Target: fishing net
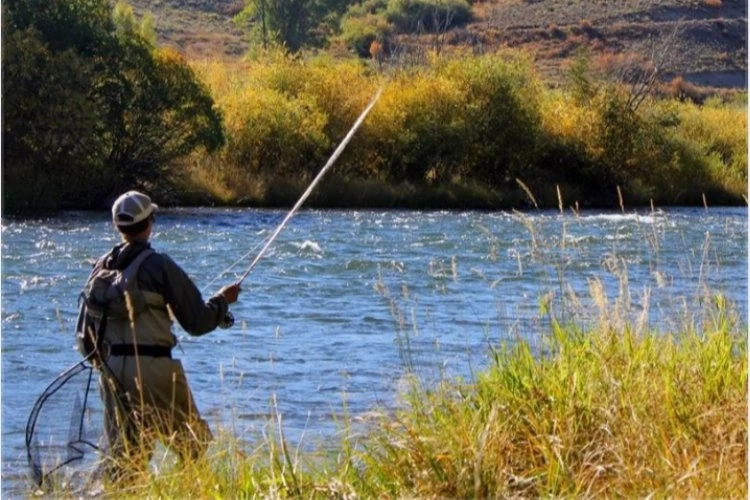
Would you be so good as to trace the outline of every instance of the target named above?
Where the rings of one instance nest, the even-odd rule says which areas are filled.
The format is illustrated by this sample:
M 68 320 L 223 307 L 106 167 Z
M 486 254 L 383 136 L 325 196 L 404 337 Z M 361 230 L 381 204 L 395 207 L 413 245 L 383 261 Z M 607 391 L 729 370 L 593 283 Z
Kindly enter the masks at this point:
M 65 470 L 73 466 L 75 470 L 68 470 L 67 481 L 77 474 L 92 471 L 100 459 L 104 446 L 103 411 L 98 392 L 98 379 L 95 369 L 85 360 L 71 367 L 60 375 L 52 382 L 37 400 L 30 414 L 26 429 L 26 439 L 27 455 L 32 479 L 38 487 L 61 474 L 65 478 Z

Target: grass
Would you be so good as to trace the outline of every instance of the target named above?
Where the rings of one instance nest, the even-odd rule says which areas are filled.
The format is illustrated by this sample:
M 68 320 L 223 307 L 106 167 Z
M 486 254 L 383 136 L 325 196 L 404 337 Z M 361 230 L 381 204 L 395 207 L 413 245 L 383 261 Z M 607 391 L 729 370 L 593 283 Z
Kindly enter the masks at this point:
M 223 432 L 207 457 L 182 468 L 166 464 L 158 474 L 144 473 L 126 485 L 110 485 L 106 492 L 133 498 L 366 497 L 429 498 L 575 496 L 747 498 L 747 361 L 746 340 L 723 313 L 718 301 L 713 322 L 699 331 L 687 331 L 675 336 L 602 329 L 590 333 L 556 324 L 541 356 L 524 342 L 495 349 L 491 366 L 470 383 L 448 381 L 436 388 L 425 388 L 415 378 L 404 396 L 405 404 L 395 412 L 381 414 L 363 437 L 342 439 L 338 450 L 298 453 L 284 440 L 281 421 L 270 422 L 261 440 L 248 444 Z
M 747 369 L 745 342 L 723 327 L 673 336 L 636 334 L 632 331 L 602 330 L 586 333 L 556 325 L 544 356 L 535 355 L 527 342 L 495 351 L 493 365 L 472 384 L 450 383 L 433 391 L 421 388 L 416 382 L 407 407 L 381 421 L 365 456 L 367 483 L 382 484 L 379 495 L 464 498 L 469 497 L 609 496 L 746 497 L 746 458 Z
M 133 498 L 178 498 L 323 497 L 450 498 L 573 496 L 747 498 L 747 332 L 733 319 L 721 297 L 715 297 L 702 323 L 677 334 L 642 332 L 628 325 L 617 327 L 604 321 L 589 332 L 552 321 L 552 331 L 536 346 L 524 341 L 494 348 L 490 365 L 472 381 L 446 380 L 435 387 L 426 387 L 413 377 L 397 410 L 379 412 L 363 433 L 353 433 L 350 420 L 342 423 L 345 437 L 332 449 L 300 451 L 286 441 L 280 416 L 272 417 L 260 436 L 246 442 L 222 430 L 205 458 L 181 467 L 169 462 L 157 462 L 157 472 L 143 472 L 126 484 L 107 485 L 104 493 Z

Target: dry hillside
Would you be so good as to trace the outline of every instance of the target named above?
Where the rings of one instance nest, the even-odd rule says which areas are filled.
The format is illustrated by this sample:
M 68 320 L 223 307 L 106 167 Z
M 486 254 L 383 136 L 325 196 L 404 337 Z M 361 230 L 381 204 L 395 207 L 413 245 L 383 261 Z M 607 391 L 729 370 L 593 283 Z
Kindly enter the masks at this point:
M 478 0 L 473 3 L 474 20 L 464 27 L 448 31 L 440 42 L 443 50 L 467 49 L 476 52 L 487 52 L 506 46 L 529 50 L 542 71 L 553 77 L 560 74 L 582 46 L 599 59 L 628 57 L 659 60 L 664 79 L 680 76 L 691 82 L 705 86 L 738 88 L 747 87 L 747 2 L 740 0 Z M 173 45 L 190 57 L 240 58 L 247 48 L 247 42 L 231 21 L 232 16 L 242 8 L 243 0 L 130 0 L 137 13 L 150 12 L 154 15 L 160 43 Z M 399 39 L 404 45 L 435 44 L 435 37 L 410 36 Z

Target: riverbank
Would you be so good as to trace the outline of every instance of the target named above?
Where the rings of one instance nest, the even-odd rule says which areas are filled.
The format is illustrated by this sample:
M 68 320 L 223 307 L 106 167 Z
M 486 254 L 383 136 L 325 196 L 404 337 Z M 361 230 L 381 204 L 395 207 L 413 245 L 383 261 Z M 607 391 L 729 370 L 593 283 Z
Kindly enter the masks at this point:
M 243 498 L 248 497 L 449 498 L 580 496 L 747 498 L 747 342 L 741 326 L 735 323 L 721 297 L 714 298 L 705 321 L 675 335 L 642 331 L 635 325 L 604 323 L 589 333 L 553 322 L 553 330 L 537 345 L 525 341 L 496 347 L 488 370 L 474 374 L 474 381 L 447 380 L 436 386 L 423 386 L 417 378 L 407 378 L 400 407 L 371 413 L 362 425 L 362 415 L 351 415 L 341 422 L 342 441 L 314 450 L 286 442 L 281 415 L 271 415 L 262 436 L 239 439 L 225 429 L 205 459 L 181 469 L 161 463 L 159 472 L 143 474 L 127 484 L 106 485 L 105 490 L 132 498 Z
M 369 180 L 351 180 L 336 178 L 335 174 L 329 174 L 331 178 L 325 178 L 305 203 L 306 208 L 336 209 L 478 210 L 551 209 L 579 211 L 589 209 L 617 209 L 685 207 L 747 206 L 747 199 L 743 194 L 735 195 L 714 189 L 686 194 L 676 203 L 656 204 L 653 198 L 647 198 L 637 193 L 624 192 L 616 187 L 609 193 L 603 191 L 595 198 L 585 198 L 578 187 L 564 185 L 540 186 L 532 193 L 520 178 L 505 189 L 494 189 L 474 183 L 465 185 L 456 183 L 439 186 L 428 186 L 405 183 L 395 186 L 384 182 Z M 263 180 L 248 179 L 230 188 L 215 185 L 216 181 L 204 182 L 205 173 L 193 172 L 196 177 L 182 182 L 182 188 L 161 201 L 175 207 L 224 207 L 291 208 L 309 185 L 287 179 Z
M 381 97 L 335 166 L 337 188 L 316 194 L 313 206 L 429 208 L 511 208 L 530 199 L 538 206 L 688 205 L 747 204 L 747 89 L 703 88 L 690 82 L 687 75 L 661 80 L 681 48 L 677 30 L 653 33 L 655 46 L 646 58 L 596 49 L 603 32 L 585 20 L 534 28 L 528 37 L 568 46 L 564 71 L 554 78 L 540 69 L 532 50 L 456 46 L 443 52 L 439 44 L 401 53 L 389 42 L 371 44 L 365 33 L 362 58 L 331 51 L 294 51 L 297 46 L 271 45 L 242 59 L 191 59 L 178 51 L 157 45 L 151 17 L 138 18 L 130 7 L 97 1 L 28 16 L 22 5 L 9 7 L 5 98 L 17 104 L 3 112 L 3 210 L 8 213 L 45 209 L 100 208 L 124 191 L 136 188 L 146 191 L 158 202 L 269 206 L 289 205 L 319 170 L 375 94 Z M 733 40 L 742 21 L 728 25 L 721 16 L 741 17 L 742 9 L 714 5 L 711 9 L 688 2 L 689 11 L 698 16 L 692 27 L 719 26 Z M 515 11 L 504 3 L 501 10 L 484 9 L 490 20 Z M 613 9 L 603 4 L 593 13 L 601 23 Z M 671 13 L 648 9 L 643 16 L 670 17 Z M 46 86 L 28 84 L 32 82 L 64 82 Z
M 529 60 L 518 52 L 505 52 L 480 56 L 436 59 L 428 64 L 381 71 L 360 61 L 294 57 L 281 53 L 269 53 L 243 63 L 207 61 L 190 63 L 206 93 L 212 97 L 226 143 L 217 149 L 200 148 L 165 165 L 122 164 L 106 175 L 101 171 L 76 173 L 88 183 L 71 184 L 65 168 L 52 171 L 29 164 L 3 172 L 3 210 L 10 213 L 42 209 L 104 208 L 123 190 L 141 188 L 161 205 L 291 207 L 325 163 L 379 88 L 383 95 L 307 205 L 315 207 L 350 208 L 488 209 L 580 207 L 617 208 L 624 206 L 743 206 L 747 204 L 747 93 L 709 97 L 698 103 L 685 96 L 679 85 L 660 97 L 603 79 L 582 57 L 567 86 L 550 86 L 534 70 Z
M 747 193 L 747 135 L 746 94 L 710 99 L 701 104 L 674 98 L 641 96 L 597 78 L 595 70 L 578 69 L 577 80 L 564 88 L 549 87 L 518 52 L 478 57 L 436 60 L 431 64 L 379 74 L 360 62 L 327 59 L 300 59 L 274 54 L 241 64 L 208 62 L 193 65 L 222 109 L 228 145 L 216 154 L 197 153 L 180 165 L 183 199 L 183 203 L 265 206 L 291 206 L 323 164 L 378 88 L 382 88 L 382 97 L 309 203 L 317 207 L 471 208 L 574 207 L 666 206 L 745 205 Z

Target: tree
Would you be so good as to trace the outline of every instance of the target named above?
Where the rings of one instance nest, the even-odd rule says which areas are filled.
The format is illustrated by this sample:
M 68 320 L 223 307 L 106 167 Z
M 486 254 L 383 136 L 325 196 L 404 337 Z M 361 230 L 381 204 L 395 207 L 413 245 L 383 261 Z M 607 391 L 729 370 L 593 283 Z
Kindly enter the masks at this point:
M 244 8 L 235 18 L 236 23 L 249 29 L 251 36 L 260 39 L 264 50 L 272 44 L 282 45 L 291 52 L 296 52 L 305 44 L 309 42 L 309 31 L 314 22 L 311 17 L 312 0 L 247 0 Z
M 265 50 L 271 45 L 281 45 L 291 52 L 296 52 L 306 46 L 322 46 L 333 29 L 337 29 L 342 15 L 349 4 L 349 0 L 245 0 L 245 7 L 233 20 L 243 29 L 247 29 L 252 41 L 261 44 Z
M 97 179 L 107 152 L 102 110 L 107 106 L 96 84 L 107 54 L 114 47 L 113 24 L 102 12 L 101 6 L 91 2 L 37 1 L 10 0 L 3 3 L 3 101 L 3 182 L 5 186 L 3 197 L 5 208 L 54 206 L 66 199 L 86 197 L 82 185 L 69 180 L 83 173 L 89 181 Z
M 111 141 L 107 163 L 111 168 L 116 191 L 122 186 L 158 181 L 164 179 L 172 162 L 201 146 L 212 151 L 223 145 L 224 139 L 221 117 L 214 109 L 214 104 L 208 89 L 198 81 L 185 60 L 172 49 L 156 49 L 142 34 L 142 28 L 132 20 L 132 10 L 116 9 L 120 42 L 119 69 L 113 73 L 114 78 L 109 83 L 112 95 L 110 116 L 108 124 Z
M 143 25 L 135 22 L 130 9 L 120 3 L 115 17 L 108 0 L 9 0 L 3 3 L 3 126 L 3 200 L 6 209 L 50 207 L 82 207 L 99 205 L 122 189 L 165 180 L 170 162 L 198 147 L 214 149 L 223 144 L 223 130 L 209 93 L 197 80 L 188 65 L 178 55 L 157 50 Z

